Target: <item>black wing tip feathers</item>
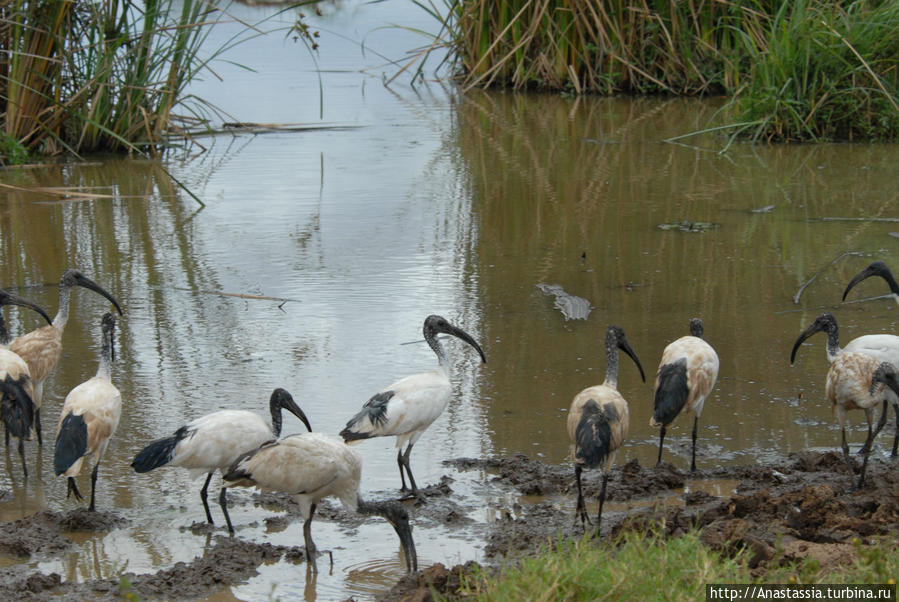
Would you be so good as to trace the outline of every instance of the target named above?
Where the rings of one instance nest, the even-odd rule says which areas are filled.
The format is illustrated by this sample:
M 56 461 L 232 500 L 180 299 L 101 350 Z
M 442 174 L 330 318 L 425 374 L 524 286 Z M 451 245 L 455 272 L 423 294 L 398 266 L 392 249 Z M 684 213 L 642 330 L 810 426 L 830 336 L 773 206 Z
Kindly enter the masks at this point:
M 61 475 L 87 452 L 87 424 L 82 416 L 69 413 L 64 418 L 60 425 L 55 445 L 54 456 L 54 471 L 57 476 Z

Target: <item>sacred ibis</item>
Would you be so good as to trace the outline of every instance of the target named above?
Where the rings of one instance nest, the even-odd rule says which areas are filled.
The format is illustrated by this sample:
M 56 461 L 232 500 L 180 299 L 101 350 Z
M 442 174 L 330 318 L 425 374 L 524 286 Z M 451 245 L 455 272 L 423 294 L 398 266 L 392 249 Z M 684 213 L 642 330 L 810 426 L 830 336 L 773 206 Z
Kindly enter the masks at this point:
M 666 429 L 682 411 L 694 412 L 692 438 L 691 473 L 696 471 L 696 446 L 698 423 L 706 399 L 716 383 L 719 369 L 719 359 L 713 347 L 703 340 L 704 329 L 702 319 L 692 318 L 689 326 L 691 334 L 680 338 L 667 345 L 663 352 L 656 377 L 654 388 L 654 411 L 650 423 L 650 427 L 660 427 L 659 446 L 657 465 L 660 463 Z
M 589 522 L 581 485 L 581 473 L 584 468 L 592 469 L 599 467 L 602 473 L 602 482 L 599 500 L 596 535 L 600 535 L 600 524 L 609 473 L 617 450 L 626 438 L 629 426 L 628 404 L 617 389 L 619 361 L 619 349 L 628 354 L 636 364 L 645 383 L 645 376 L 639 359 L 627 340 L 624 330 L 620 326 L 610 325 L 607 329 L 605 338 L 606 370 L 604 382 L 581 391 L 572 402 L 567 420 L 567 429 L 574 463 L 578 495 L 574 525 L 580 517 L 582 526 Z
M 207 489 L 215 470 L 225 471 L 241 456 L 280 436 L 282 425 L 282 407 L 299 418 L 311 433 L 311 427 L 307 418 L 288 392 L 282 388 L 276 388 L 270 396 L 271 425 L 262 417 L 252 412 L 243 410 L 222 410 L 202 416 L 181 427 L 171 436 L 153 441 L 136 455 L 131 465 L 137 473 L 144 473 L 167 464 L 188 468 L 192 479 L 206 473 L 206 480 L 200 493 L 208 523 L 214 524 L 207 501 Z M 218 502 L 222 509 L 230 534 L 234 533 L 226 502 L 226 487 L 222 486 Z
M 899 336 L 887 334 L 879 334 L 863 335 L 852 340 L 845 347 L 841 347 L 839 341 L 839 328 L 835 316 L 828 311 L 818 316 L 814 322 L 801 333 L 794 344 L 791 352 L 790 361 L 792 366 L 799 347 L 804 341 L 817 332 L 825 332 L 827 336 L 826 348 L 828 361 L 832 364 L 842 353 L 862 353 L 873 357 L 882 362 L 889 362 L 895 365 L 899 365 Z M 884 394 L 882 414 L 872 435 L 875 439 L 886 423 L 888 402 L 892 404 L 897 413 L 897 430 L 893 443 L 892 457 L 896 457 L 899 444 L 899 397 L 892 391 L 887 389 Z M 866 453 L 869 449 L 866 444 L 858 453 Z
M 448 355 L 437 338 L 438 333 L 446 333 L 459 338 L 476 349 L 486 364 L 486 357 L 478 343 L 467 333 L 440 316 L 430 315 L 424 320 L 423 331 L 425 340 L 437 356 L 439 365 L 436 370 L 407 376 L 383 389 L 370 398 L 339 434 L 348 443 L 373 437 L 396 436 L 397 462 L 401 477 L 402 491 L 406 491 L 404 469 L 409 477 L 412 495 L 424 502 L 423 496 L 419 492 L 410 468 L 409 457 L 413 446 L 423 433 L 444 411 L 452 395 L 450 377 L 451 365 Z M 405 452 L 401 448 L 408 443 Z
M 362 465 L 362 456 L 337 437 L 315 432 L 294 435 L 266 444 L 257 450 L 249 452 L 235 462 L 223 477 L 229 486 L 255 486 L 265 491 L 277 491 L 292 495 L 299 505 L 304 521 L 303 528 L 306 558 L 315 570 L 316 547 L 311 536 L 311 524 L 318 502 L 324 498 L 332 495 L 338 498 L 346 509 L 365 515 L 379 515 L 385 518 L 395 529 L 405 556 L 406 567 L 409 572 L 417 571 L 417 556 L 406 509 L 397 501 L 367 502 L 359 494 Z
M 54 455 L 54 470 L 56 475 L 67 477 L 67 498 L 73 493 L 78 500 L 83 499 L 75 480 L 85 460 L 93 455 L 95 462 L 91 477 L 91 496 L 89 510 L 95 510 L 95 495 L 99 464 L 118 425 L 121 413 L 121 394 L 110 380 L 112 363 L 115 357 L 114 344 L 115 316 L 111 313 L 105 313 L 102 319 L 102 345 L 100 361 L 96 375 L 72 389 L 65 399 L 59 419 Z
M 103 288 L 76 269 L 67 269 L 62 275 L 59 282 L 59 306 L 58 311 L 51 324 L 32 331 L 13 340 L 9 348 L 21 356 L 28 364 L 34 384 L 34 398 L 35 410 L 34 425 L 39 445 L 42 445 L 42 439 L 40 413 L 45 379 L 55 371 L 62 353 L 62 338 L 64 329 L 68 319 L 71 291 L 74 286 L 80 286 L 95 291 L 109 300 L 122 316 L 122 311 L 116 299 Z
M 0 417 L 5 427 L 7 447 L 10 434 L 18 439 L 18 450 L 22 463 L 24 475 L 27 479 L 28 473 L 24 455 L 24 440 L 30 436 L 34 416 L 33 383 L 27 364 L 21 357 L 9 349 L 10 338 L 4 318 L 0 310 Z M 50 323 L 50 317 L 41 307 L 27 300 L 0 289 L 0 307 L 7 305 L 17 305 L 32 309 L 40 314 Z
M 847 286 L 843 294 L 842 300 L 845 301 L 847 295 L 854 286 L 871 276 L 878 276 L 884 279 L 890 288 L 891 295 L 899 305 L 899 285 L 888 266 L 883 261 L 874 261 L 863 270 L 853 277 Z

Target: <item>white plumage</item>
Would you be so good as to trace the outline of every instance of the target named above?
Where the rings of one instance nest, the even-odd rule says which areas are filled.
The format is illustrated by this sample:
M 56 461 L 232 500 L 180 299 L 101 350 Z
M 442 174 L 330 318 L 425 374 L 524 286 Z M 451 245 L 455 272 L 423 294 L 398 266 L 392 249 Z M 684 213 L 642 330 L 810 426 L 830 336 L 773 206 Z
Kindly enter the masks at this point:
M 314 564 L 316 548 L 311 536 L 311 524 L 317 504 L 321 499 L 331 496 L 338 498 L 347 509 L 362 514 L 379 514 L 392 524 L 398 535 L 405 554 L 407 567 L 410 571 L 417 570 L 417 560 L 406 510 L 397 502 L 365 502 L 359 495 L 362 466 L 362 456 L 337 437 L 315 432 L 289 436 L 247 454 L 233 465 L 224 476 L 230 486 L 255 486 L 265 491 L 276 491 L 292 495 L 299 505 L 304 520 L 304 536 L 307 561 Z
M 604 382 L 581 391 L 572 401 L 567 420 L 567 427 L 572 457 L 574 461 L 578 496 L 575 515 L 575 525 L 580 517 L 582 525 L 589 522 L 581 486 L 581 473 L 584 468 L 599 468 L 603 477 L 599 500 L 596 535 L 600 534 L 602 512 L 609 473 L 617 451 L 627 436 L 629 425 L 629 411 L 627 402 L 617 389 L 619 361 L 619 349 L 625 351 L 635 362 L 645 383 L 645 376 L 639 359 L 627 340 L 623 328 L 611 324 L 607 329 L 605 338 L 606 370 Z
M 187 469 L 192 479 L 206 473 L 207 477 L 201 492 L 201 497 L 209 524 L 214 524 L 207 502 L 207 489 L 215 470 L 225 471 L 241 456 L 280 436 L 282 424 L 281 410 L 286 409 L 295 415 L 311 430 L 308 419 L 286 390 L 277 387 L 270 396 L 271 423 L 253 412 L 242 410 L 221 410 L 200 417 L 180 428 L 171 436 L 153 441 L 136 455 L 131 465 L 140 474 L 165 465 L 179 466 Z M 226 495 L 227 486 L 223 486 L 220 493 L 219 500 L 229 531 L 233 534 L 233 527 L 227 510 Z
M 73 493 L 78 500 L 83 499 L 75 481 L 85 461 L 91 457 L 95 458 L 91 479 L 92 484 L 90 510 L 95 510 L 95 495 L 99 464 L 118 425 L 121 414 L 121 394 L 110 380 L 111 366 L 114 356 L 114 340 L 115 316 L 107 312 L 102 318 L 102 350 L 98 370 L 95 376 L 72 389 L 65 399 L 60 416 L 54 453 L 54 471 L 57 476 L 65 476 L 68 480 L 67 497 Z
M 1 310 L 0 312 L 0 417 L 4 425 L 6 444 L 8 448 L 10 435 L 18 438 L 18 451 L 22 462 L 24 477 L 29 476 L 24 455 L 24 440 L 30 436 L 35 410 L 33 381 L 27 363 L 17 354 L 9 349 L 9 334 Z M 12 304 L 30 308 L 38 312 L 50 323 L 50 318 L 41 307 L 4 290 L 0 289 L 0 307 Z
M 452 395 L 450 379 L 450 363 L 446 353 L 436 336 L 440 333 L 450 334 L 463 340 L 476 349 L 486 364 L 486 358 L 480 346 L 472 337 L 440 316 L 432 315 L 425 319 L 423 327 L 424 338 L 438 357 L 439 367 L 435 370 L 405 377 L 378 392 L 365 403 L 361 411 L 349 421 L 340 434 L 347 443 L 373 437 L 396 436 L 397 462 L 401 476 L 402 491 L 406 491 L 405 474 L 408 474 L 412 494 L 423 500 L 419 492 L 411 471 L 409 460 L 412 448 L 424 432 L 444 411 Z M 406 445 L 406 451 L 401 450 Z
M 667 427 L 683 412 L 694 412 L 692 439 L 691 472 L 696 471 L 696 446 L 698 421 L 704 407 L 704 403 L 716 383 L 720 364 L 717 352 L 702 338 L 704 333 L 702 320 L 694 317 L 690 322 L 690 335 L 679 338 L 671 343 L 664 349 L 654 385 L 654 412 L 650 422 L 650 427 L 660 427 L 659 447 L 657 465 L 661 460 L 663 443 Z
M 894 365 L 899 365 L 899 336 L 886 334 L 863 335 L 852 340 L 845 347 L 841 347 L 839 341 L 839 328 L 835 316 L 827 311 L 819 315 L 814 322 L 799 335 L 791 351 L 790 364 L 794 363 L 796 354 L 801 344 L 818 331 L 827 333 L 826 352 L 828 362 L 832 364 L 841 355 L 845 353 L 861 353 L 874 358 L 880 362 L 888 362 Z M 891 403 L 897 413 L 897 430 L 894 438 L 892 450 L 892 457 L 896 457 L 899 444 L 899 397 L 887 387 L 883 394 L 883 411 L 873 433 L 872 442 L 885 425 L 887 417 L 887 404 Z M 859 452 L 862 453 L 869 451 L 868 442 Z
M 104 289 L 76 269 L 67 269 L 62 275 L 59 282 L 59 307 L 56 315 L 50 324 L 34 330 L 13 340 L 9 347 L 27 362 L 34 382 L 34 426 L 38 439 L 38 443 L 42 445 L 42 439 L 40 415 L 45 380 L 56 370 L 62 351 L 62 336 L 68 319 L 71 291 L 74 286 L 81 286 L 94 291 L 108 299 L 115 307 L 121 316 L 122 311 L 116 299 Z

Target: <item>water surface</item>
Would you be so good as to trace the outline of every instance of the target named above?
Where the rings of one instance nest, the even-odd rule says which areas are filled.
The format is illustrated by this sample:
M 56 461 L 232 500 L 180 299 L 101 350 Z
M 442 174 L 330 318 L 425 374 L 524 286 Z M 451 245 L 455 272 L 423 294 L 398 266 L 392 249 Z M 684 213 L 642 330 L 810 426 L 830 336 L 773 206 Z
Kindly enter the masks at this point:
M 489 486 L 490 474 L 456 472 L 440 463 L 449 458 L 523 453 L 555 463 L 566 462 L 565 412 L 577 391 L 604 380 L 604 330 L 611 322 L 623 326 L 648 375 L 644 384 L 630 360 L 622 357 L 618 386 L 632 407 L 630 436 L 617 461 L 655 462 L 657 432 L 650 428 L 652 381 L 662 349 L 699 315 L 721 360 L 720 378 L 701 418 L 698 467 L 748 462 L 811 447 L 834 448 L 839 434 L 824 396 L 824 335 L 810 339 L 791 368 L 788 354 L 797 334 L 823 310 L 836 312 L 844 342 L 863 333 L 898 331 L 899 309 L 890 299 L 838 304 L 850 277 L 876 257 L 899 267 L 895 222 L 868 219 L 896 217 L 899 150 L 895 145 L 735 146 L 721 155 L 722 140 L 706 136 L 671 144 L 664 139 L 704 127 L 719 100 L 571 98 L 489 92 L 459 93 L 446 84 L 381 83 L 397 69 L 358 43 L 395 59 L 423 42 L 409 33 L 376 29 L 386 23 L 433 27 L 410 2 L 335 4 L 320 19 L 323 105 L 306 49 L 280 34 L 256 39 L 235 51 L 256 73 L 223 63 L 195 91 L 242 121 L 335 124 L 350 128 L 201 139 L 206 151 L 173 152 L 164 165 L 206 203 L 203 208 L 173 184 L 156 161 L 117 158 L 2 172 L 0 182 L 19 187 L 71 187 L 96 195 L 85 199 L 7 189 L 0 198 L 3 284 L 55 312 L 58 275 L 75 265 L 115 294 L 123 304 L 114 379 L 125 400 L 121 424 L 100 469 L 98 505 L 122 513 L 132 524 L 113 533 L 82 536 L 77 550 L 58 558 L 4 559 L 77 580 L 153 571 L 200 556 L 210 541 L 183 528 L 204 518 L 196 483 L 175 468 L 138 476 L 128 466 L 133 455 L 152 438 L 168 435 L 191 418 L 225 407 L 265 412 L 272 388 L 289 389 L 317 430 L 337 433 L 369 396 L 398 377 L 435 366 L 434 355 L 419 341 L 424 317 L 440 313 L 476 337 L 489 357 L 485 366 L 468 346 L 449 340 L 457 392 L 453 403 L 414 448 L 411 464 L 420 485 L 451 475 L 453 495 L 474 507 L 471 530 L 416 526 L 420 565 L 481 559 L 483 528 L 510 499 Z M 320 547 L 335 550 L 335 567 L 310 581 L 303 566 L 282 562 L 260 567 L 259 576 L 212 599 L 367 597 L 390 586 L 404 569 L 391 528 L 375 519 L 352 531 L 320 519 L 312 530 Z M 45 389 L 44 426 L 51 431 L 66 393 L 96 371 L 102 298 L 80 289 L 73 297 L 63 363 Z M 69 510 L 64 481 L 51 475 L 52 446 L 26 449 L 41 478 L 22 484 L 15 453 L 0 478 L 0 515 L 8 521 L 41 509 Z M 363 492 L 379 499 L 395 495 L 398 483 L 393 439 L 364 442 Z M 285 545 L 302 544 L 301 524 L 270 533 L 262 522 L 271 512 L 251 505 L 249 492 L 234 491 L 232 517 L 240 536 Z M 594 307 L 586 320 L 566 321 L 537 284 L 559 285 Z M 669 429 L 664 458 L 688 467 L 690 417 Z M 16 334 L 37 327 L 36 316 L 13 309 L 6 313 Z M 884 294 L 882 281 L 857 286 L 854 300 Z M 234 7 L 235 15 L 256 22 L 275 9 Z M 698 231 L 659 228 L 684 222 L 714 225 Z M 850 437 L 858 444 L 864 437 L 860 414 Z M 300 432 L 302 425 L 287 415 L 284 433 Z M 875 453 L 883 454 L 893 429 L 887 428 Z M 795 293 L 818 271 L 819 275 L 794 304 Z M 574 499 L 559 501 L 560 512 L 573 512 Z

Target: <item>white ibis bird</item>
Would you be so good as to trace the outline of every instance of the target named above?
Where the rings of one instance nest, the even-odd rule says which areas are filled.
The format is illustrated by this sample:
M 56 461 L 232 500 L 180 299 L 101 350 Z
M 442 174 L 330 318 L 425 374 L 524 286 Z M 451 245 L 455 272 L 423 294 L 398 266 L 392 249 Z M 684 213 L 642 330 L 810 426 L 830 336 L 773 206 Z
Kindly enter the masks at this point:
M 839 341 L 839 328 L 835 316 L 827 311 L 818 316 L 814 322 L 799 335 L 791 351 L 790 364 L 794 363 L 796 354 L 799 347 L 804 341 L 817 332 L 825 332 L 827 336 L 826 350 L 828 361 L 832 364 L 842 353 L 862 353 L 870 356 L 882 362 L 889 362 L 895 365 L 899 365 L 899 336 L 887 334 L 863 335 L 852 340 L 845 347 L 841 347 Z M 892 457 L 896 457 L 899 444 L 899 398 L 890 390 L 885 390 L 883 402 L 883 410 L 874 432 L 875 439 L 885 424 L 888 403 L 892 403 L 897 413 L 897 431 L 893 442 Z M 865 453 L 870 450 L 864 446 L 859 453 Z
M 883 261 L 874 261 L 863 270 L 853 277 L 847 286 L 843 294 L 842 300 L 845 301 L 846 297 L 851 289 L 863 280 L 873 276 L 878 276 L 885 280 L 890 289 L 892 298 L 899 304 L 899 285 L 888 266 Z
M 8 446 L 10 434 L 18 439 L 18 451 L 22 462 L 24 477 L 29 476 L 24 455 L 24 440 L 30 436 L 34 416 L 33 383 L 26 361 L 9 349 L 9 334 L 1 310 L 0 312 L 0 396 L 0 418 L 4 424 Z M 47 313 L 39 306 L 22 298 L 0 289 L 0 307 L 7 305 L 17 305 L 32 309 L 40 314 L 50 323 L 51 321 Z
M 75 480 L 85 460 L 93 455 L 95 462 L 91 477 L 91 487 L 90 510 L 95 510 L 95 495 L 99 464 L 118 425 L 121 413 L 121 394 L 110 380 L 112 363 L 115 357 L 114 344 L 115 316 L 111 313 L 105 313 L 102 319 L 102 347 L 98 370 L 95 376 L 72 389 L 65 399 L 60 415 L 54 453 L 54 470 L 56 475 L 67 477 L 67 498 L 73 493 L 78 500 L 83 499 Z
M 55 371 L 62 353 L 62 338 L 64 329 L 68 319 L 71 291 L 74 286 L 80 286 L 95 291 L 109 300 L 122 316 L 121 307 L 113 296 L 79 271 L 74 269 L 67 269 L 62 275 L 59 282 L 59 306 L 58 311 L 51 324 L 32 331 L 13 340 L 9 348 L 22 357 L 28 364 L 34 384 L 34 396 L 35 412 L 34 425 L 39 445 L 42 445 L 42 439 L 40 413 L 45 379 Z
M 189 469 L 191 478 L 206 474 L 206 480 L 200 493 L 208 523 L 214 524 L 207 501 L 207 489 L 215 470 L 225 471 L 243 454 L 257 449 L 263 444 L 279 437 L 282 429 L 282 407 L 299 418 L 311 433 L 311 427 L 306 416 L 294 401 L 290 393 L 282 388 L 276 388 L 270 396 L 271 425 L 262 417 L 252 412 L 243 410 L 222 410 L 202 416 L 181 427 L 171 436 L 153 441 L 136 455 L 131 465 L 137 473 L 143 473 L 168 464 Z M 230 534 L 234 533 L 226 502 L 226 487 L 222 486 L 218 502 L 222 509 Z
M 236 461 L 223 477 L 229 486 L 255 486 L 265 491 L 277 491 L 292 495 L 299 505 L 304 521 L 303 528 L 306 560 L 315 568 L 316 547 L 311 536 L 311 524 L 318 502 L 324 498 L 332 495 L 338 498 L 346 509 L 365 515 L 379 515 L 385 518 L 395 529 L 405 556 L 406 567 L 409 572 L 417 571 L 417 556 L 406 509 L 397 501 L 367 502 L 359 496 L 362 465 L 361 455 L 337 437 L 320 433 L 304 433 L 286 437 L 248 453 Z
M 582 525 L 589 520 L 581 487 L 581 473 L 584 468 L 600 468 L 602 472 L 602 482 L 599 500 L 596 535 L 600 534 L 600 524 L 609 473 L 617 450 L 626 438 L 629 426 L 628 404 L 617 389 L 619 361 L 619 349 L 628 354 L 636 364 L 645 383 L 645 376 L 639 359 L 627 340 L 623 328 L 611 324 L 607 329 L 605 338 L 606 370 L 604 382 L 581 391 L 572 402 L 567 420 L 567 429 L 574 461 L 578 496 L 575 518 L 575 525 L 580 517 Z
M 397 462 L 401 474 L 402 491 L 406 491 L 404 471 L 408 474 L 412 495 L 424 500 L 419 492 L 410 468 L 409 457 L 413 446 L 423 433 L 444 411 L 452 395 L 450 378 L 451 364 L 447 354 L 436 336 L 441 333 L 449 334 L 459 338 L 476 349 L 486 364 L 486 357 L 478 343 L 467 333 L 440 316 L 430 315 L 424 320 L 423 331 L 425 340 L 437 356 L 439 364 L 436 370 L 412 375 L 401 379 L 383 389 L 370 398 L 340 433 L 346 443 L 374 437 L 396 436 Z M 408 443 L 405 452 L 401 448 Z
M 831 363 L 826 379 L 825 394 L 834 409 L 841 428 L 841 447 L 851 481 L 854 472 L 849 457 L 849 449 L 846 438 L 847 412 L 858 408 L 864 411 L 868 427 L 868 433 L 863 449 L 866 450 L 858 482 L 854 489 L 859 489 L 864 485 L 865 475 L 870 450 L 875 434 L 872 428 L 874 410 L 884 397 L 884 387 L 874 382 L 874 376 L 884 363 L 869 355 L 844 351 Z
M 664 349 L 656 377 L 654 388 L 654 411 L 650 423 L 650 427 L 660 427 L 659 447 L 657 465 L 661 460 L 664 439 L 667 427 L 673 422 L 680 413 L 692 411 L 694 415 L 692 439 L 691 473 L 696 471 L 696 446 L 698 423 L 706 399 L 716 383 L 719 369 L 719 359 L 713 347 L 703 340 L 704 329 L 702 319 L 692 318 L 690 322 L 690 335 L 679 338 L 671 343 Z

